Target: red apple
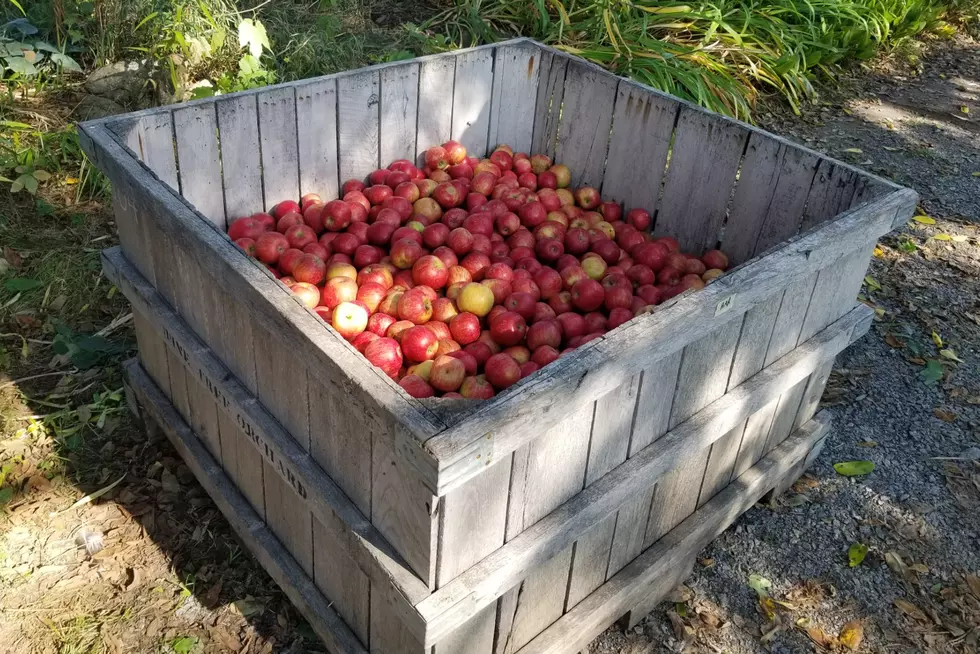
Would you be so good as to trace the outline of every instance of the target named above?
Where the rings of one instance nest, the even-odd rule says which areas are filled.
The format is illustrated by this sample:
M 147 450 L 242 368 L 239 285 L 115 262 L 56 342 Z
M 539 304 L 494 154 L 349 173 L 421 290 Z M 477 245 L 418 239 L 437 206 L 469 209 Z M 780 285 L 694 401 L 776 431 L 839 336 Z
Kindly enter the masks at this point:
M 464 363 L 459 359 L 446 355 L 435 358 L 430 375 L 430 382 L 433 387 L 439 391 L 448 392 L 455 391 L 460 388 L 466 375 L 466 368 Z
M 584 335 L 587 330 L 586 321 L 582 315 L 570 312 L 558 315 L 557 319 L 562 329 L 562 336 L 565 342 L 575 337 Z
M 571 288 L 571 296 L 572 302 L 577 310 L 587 312 L 594 311 L 602 305 L 605 295 L 602 285 L 593 279 L 583 279 L 576 282 Z
M 233 242 L 249 256 L 255 256 L 255 240 L 251 238 L 247 238 L 243 237 L 236 240 Z M 297 253 L 302 251 L 296 250 Z M 280 257 L 280 265 L 281 261 L 282 257 Z
M 627 322 L 633 318 L 633 312 L 628 308 L 616 308 L 610 311 L 607 323 L 607 328 L 611 330 Z
M 586 333 L 600 333 L 606 331 L 607 327 L 607 319 L 602 313 L 595 311 L 585 314 L 584 318 L 586 323 Z
M 393 378 L 397 375 L 402 365 L 403 359 L 401 349 L 398 342 L 390 338 L 378 338 L 370 343 L 366 346 L 363 353 L 366 359 L 371 363 Z
M 434 333 L 423 326 L 415 326 L 405 330 L 401 335 L 400 341 L 403 354 L 407 360 L 418 362 L 425 361 L 434 358 L 438 347 L 437 339 Z
M 484 374 L 476 376 L 470 376 L 465 378 L 461 386 L 459 391 L 462 396 L 467 399 L 491 399 L 495 394 L 493 387 L 487 380 Z
M 255 257 L 266 264 L 275 265 L 279 260 L 282 254 L 292 247 L 287 237 L 277 232 L 263 232 L 255 241 Z
M 359 303 L 349 302 L 343 302 L 333 309 L 332 316 L 332 325 L 337 332 L 341 334 L 345 339 L 350 340 L 366 330 L 369 314 L 367 309 Z
M 503 346 L 515 346 L 523 340 L 527 332 L 527 325 L 525 319 L 518 313 L 511 311 L 505 311 L 490 323 L 490 331 L 494 341 Z
M 573 310 L 573 306 L 571 302 L 571 294 L 567 291 L 561 291 L 561 292 L 553 296 L 548 299 L 548 304 L 559 317 L 563 314 Z
M 598 207 L 600 203 L 600 197 L 598 192 L 594 187 L 585 186 L 576 189 L 573 193 L 577 205 L 583 209 L 588 210 L 594 209 Z
M 628 309 L 632 301 L 632 293 L 630 289 L 626 289 L 620 286 L 614 286 L 605 289 L 604 307 L 609 311 L 618 308 Z
M 538 301 L 535 305 L 535 311 L 532 319 L 532 323 L 536 323 L 545 320 L 555 319 L 557 315 L 553 309 L 546 303 Z
M 411 397 L 419 399 L 435 397 L 435 391 L 431 385 L 418 375 L 414 374 L 408 374 L 398 381 L 399 384 Z
M 505 300 L 502 306 L 507 310 L 515 313 L 519 315 L 527 321 L 533 319 L 536 302 L 536 298 L 532 295 L 526 292 L 512 292 Z
M 473 280 L 478 281 L 482 280 L 487 270 L 491 264 L 489 258 L 485 255 L 477 253 L 470 253 L 464 257 L 460 264 L 463 267 L 468 270 Z
M 478 340 L 481 332 L 480 320 L 478 316 L 472 313 L 463 311 L 449 321 L 449 326 L 453 339 L 465 346 Z
M 556 347 L 548 345 L 542 345 L 532 351 L 531 361 L 542 367 L 546 366 L 559 358 L 559 352 Z
M 284 200 L 273 207 L 270 213 L 278 219 L 287 213 L 301 213 L 301 206 L 296 202 L 292 200 Z
M 304 254 L 298 258 L 293 266 L 291 274 L 298 282 L 303 282 L 318 285 L 325 279 L 326 273 L 326 265 L 320 257 L 312 254 Z
M 391 249 L 390 254 L 391 261 L 398 269 L 405 270 L 411 269 L 414 265 L 423 255 L 423 249 L 421 245 L 413 240 L 405 238 L 395 242 Z
M 321 294 L 319 289 L 315 286 L 311 284 L 300 282 L 295 282 L 289 287 L 291 292 L 298 297 L 302 304 L 312 309 L 320 304 L 320 298 Z
M 520 366 L 517 361 L 507 354 L 500 353 L 492 356 L 488 359 L 484 367 L 484 371 L 487 379 L 493 386 L 499 390 L 506 389 L 521 379 Z
M 543 345 L 549 345 L 555 348 L 559 347 L 561 342 L 562 332 L 560 325 L 556 320 L 544 320 L 531 325 L 527 332 L 527 345 L 530 349 L 534 350 Z
M 354 280 L 346 277 L 335 277 L 328 280 L 322 289 L 320 303 L 328 308 L 333 309 L 343 302 L 352 302 L 357 299 L 358 286 Z
M 541 154 L 535 154 L 530 157 L 531 171 L 538 174 L 547 170 L 552 166 L 552 161 L 548 156 Z
M 707 269 L 717 269 L 723 271 L 727 270 L 729 263 L 728 257 L 721 250 L 709 250 L 701 257 L 701 261 L 703 262 Z
M 413 280 L 416 285 L 424 285 L 436 289 L 442 288 L 447 284 L 448 278 L 448 269 L 440 258 L 433 255 L 426 255 L 419 258 L 412 267 L 412 272 Z
M 421 325 L 429 321 L 432 315 L 432 302 L 428 296 L 419 288 L 414 288 L 405 292 L 398 301 L 397 306 L 397 313 L 400 320 L 408 320 L 417 325 Z
M 640 286 L 636 290 L 636 296 L 641 298 L 646 305 L 656 305 L 660 303 L 661 299 L 661 293 L 659 289 L 651 284 L 645 284 Z

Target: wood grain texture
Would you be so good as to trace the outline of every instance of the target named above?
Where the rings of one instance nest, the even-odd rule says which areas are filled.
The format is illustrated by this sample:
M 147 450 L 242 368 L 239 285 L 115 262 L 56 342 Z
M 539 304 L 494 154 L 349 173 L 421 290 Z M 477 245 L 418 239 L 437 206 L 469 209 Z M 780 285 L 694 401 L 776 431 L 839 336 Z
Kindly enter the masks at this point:
M 753 131 L 749 136 L 729 213 L 720 242 L 721 248 L 729 257 L 733 264 L 742 262 L 750 258 L 765 226 L 766 219 L 778 182 L 781 160 L 784 148 L 779 142 Z
M 371 522 L 387 541 L 391 543 L 418 577 L 431 589 L 435 587 L 436 547 L 438 535 L 438 498 L 430 494 L 415 474 L 404 457 L 397 453 L 385 439 L 375 437 L 372 452 L 372 507 Z
M 492 654 L 494 642 L 496 615 L 496 605 L 490 605 L 458 628 L 449 636 L 435 645 L 433 649 L 435 654 Z
M 134 310 L 133 315 L 133 324 L 140 361 L 153 381 L 163 390 L 164 394 L 169 394 L 171 389 L 168 365 L 168 354 L 164 344 L 154 331 L 141 312 Z
M 505 639 L 503 651 L 507 654 L 514 654 L 547 626 L 552 623 L 562 615 L 565 605 L 568 571 L 572 560 L 573 548 L 570 546 L 540 565 L 521 584 L 517 591 L 516 606 L 510 631 L 506 635 L 502 633 L 498 634 L 498 639 Z
M 387 654 L 391 652 L 404 652 L 408 654 L 423 654 L 425 651 L 417 637 L 410 631 L 400 619 L 398 609 L 377 584 L 372 584 L 370 592 L 370 652 L 378 654 Z
M 829 159 L 822 159 L 819 163 L 808 195 L 799 231 L 804 232 L 822 223 L 834 218 L 841 212 L 850 207 L 859 175 L 854 169 L 841 165 Z
M 487 148 L 492 149 L 501 144 L 511 145 L 514 152 L 530 152 L 533 132 L 535 106 L 539 80 L 541 57 L 537 48 L 525 45 L 500 46 L 495 52 L 494 72 Z
M 453 93 L 452 128 L 452 138 L 463 144 L 470 155 L 480 157 L 487 153 L 493 81 L 494 56 L 492 51 L 481 50 L 462 53 L 457 56 Z
M 452 105 L 444 100 L 452 91 L 455 81 L 456 57 L 443 57 L 420 62 L 419 91 L 417 117 L 416 160 L 420 164 L 424 151 L 435 145 L 440 145 L 452 138 Z
M 824 436 L 829 428 L 829 419 L 821 418 L 810 423 L 745 475 L 679 525 L 673 531 L 559 620 L 554 623 L 521 650 L 519 654 L 558 654 L 579 651 L 621 615 L 649 597 L 651 589 L 659 588 L 664 596 L 673 588 L 671 573 L 728 527 L 738 515 L 750 508 L 798 462 L 806 456 L 814 443 Z
M 675 236 L 684 251 L 700 252 L 715 246 L 719 237 L 731 192 L 748 134 L 743 127 L 720 119 L 715 116 L 682 108 L 679 114 L 671 158 L 667 170 L 661 205 L 655 223 L 656 233 Z
M 665 572 L 665 576 L 656 580 L 653 587 L 644 599 L 630 609 L 628 613 L 618 622 L 623 629 L 632 629 L 657 607 L 672 590 L 676 588 L 691 575 L 695 561 L 697 555 L 690 555 L 686 560 L 680 559 L 677 564 Z
M 168 111 L 146 116 L 141 121 L 140 137 L 141 159 L 146 166 L 165 184 L 175 191 L 180 191 L 179 181 L 174 150 L 174 142 L 172 114 Z
M 783 142 L 782 146 L 779 173 L 762 227 L 752 248 L 743 250 L 737 246 L 731 260 L 735 263 L 740 263 L 748 258 L 757 256 L 796 234 L 802 217 L 806 201 L 820 157 L 814 153 Z
M 338 140 L 339 174 L 340 180 L 356 179 L 365 180 L 368 174 L 379 167 L 379 120 L 380 90 L 379 72 L 366 72 L 360 74 L 339 78 L 337 82 L 338 104 Z
M 362 643 L 368 645 L 370 635 L 370 580 L 351 558 L 346 549 L 320 521 L 315 518 L 312 521 L 312 542 L 313 562 L 312 575 L 314 582 Z
M 175 109 L 173 116 L 177 156 L 180 173 L 180 192 L 199 212 L 219 229 L 224 230 L 226 226 L 216 114 L 214 105 L 198 105 L 191 107 Z
M 544 50 L 541 55 L 541 63 L 535 108 L 533 133 L 530 153 L 541 153 L 554 159 L 562 105 L 564 97 L 565 79 L 568 63 L 568 59 Z
M 215 103 L 218 121 L 224 195 L 227 223 L 231 223 L 237 218 L 247 216 L 256 212 L 258 207 L 264 207 L 263 185 L 256 97 L 252 95 L 218 99 Z
M 565 79 L 561 121 L 558 130 L 555 157 L 556 163 L 566 163 L 571 169 L 573 186 L 591 186 L 598 189 L 602 186 L 616 94 L 617 84 L 615 79 L 598 73 L 592 69 L 575 64 L 569 64 Z
M 441 498 L 438 563 L 436 580 L 437 588 L 442 586 L 504 544 L 507 517 L 508 495 L 511 473 L 511 460 L 505 459 L 494 464 L 481 475 Z
M 640 382 L 640 375 L 636 375 L 616 389 L 596 401 L 585 481 L 585 486 L 590 485 L 626 460 L 630 444 Z M 587 532 L 576 542 L 568 584 L 568 590 L 565 610 L 576 604 L 605 581 L 617 519 L 614 513 Z
M 744 318 L 728 381 L 728 389 L 736 388 L 761 370 L 765 363 L 766 356 L 782 298 L 780 293 L 747 312 Z M 730 483 L 737 461 L 744 432 L 744 424 L 730 431 L 711 446 L 706 469 L 698 500 L 699 507 Z
M 337 122 L 337 104 L 336 81 L 332 80 L 317 81 L 296 87 L 296 116 L 299 164 L 299 191 L 301 195 L 316 193 L 325 201 L 338 197 L 340 193 L 338 169 Z
M 419 101 L 419 66 L 414 63 L 407 63 L 400 67 L 384 69 L 380 74 L 380 123 L 379 142 L 380 166 L 386 166 L 397 159 L 407 159 L 414 162 L 416 156 L 417 112 Z
M 675 102 L 659 97 L 627 84 L 620 84 L 617 91 L 607 163 L 601 191 L 603 197 L 624 204 L 627 211 L 633 208 L 645 208 L 653 217 L 656 213 L 658 200 L 679 105 Z
M 746 381 L 640 451 L 528 528 L 519 523 L 527 498 L 526 479 L 532 470 L 529 443 L 513 455 L 511 501 L 507 543 L 415 606 L 427 623 L 428 642 L 436 642 L 458 625 L 499 597 L 501 601 L 501 633 L 507 633 L 518 592 L 506 592 L 517 586 L 544 562 L 567 549 L 579 536 L 626 504 L 684 462 L 693 458 L 726 432 L 734 428 L 785 388 L 805 379 L 822 361 L 839 351 L 868 329 L 873 311 L 861 305 L 832 326 L 779 361 Z
M 730 369 L 744 316 L 740 316 L 719 327 L 712 335 L 685 347 L 675 389 L 669 424 L 671 428 L 685 421 L 725 393 Z M 695 510 L 708 459 L 709 449 L 704 449 L 682 463 L 663 478 L 655 489 L 644 544 L 650 545 L 671 530 Z
M 256 514 L 200 443 L 188 426 L 180 418 L 166 399 L 136 364 L 128 363 L 124 365 L 126 380 L 151 422 L 163 431 L 197 479 L 215 502 L 238 536 L 313 628 L 329 649 L 354 654 L 367 654 L 365 649 L 348 627 L 299 566 L 281 547 L 264 524 L 261 517 Z
M 263 190 L 266 210 L 270 211 L 276 205 L 285 200 L 299 201 L 299 157 L 297 135 L 295 91 L 291 88 L 275 88 L 258 95 L 258 117 L 263 177 Z

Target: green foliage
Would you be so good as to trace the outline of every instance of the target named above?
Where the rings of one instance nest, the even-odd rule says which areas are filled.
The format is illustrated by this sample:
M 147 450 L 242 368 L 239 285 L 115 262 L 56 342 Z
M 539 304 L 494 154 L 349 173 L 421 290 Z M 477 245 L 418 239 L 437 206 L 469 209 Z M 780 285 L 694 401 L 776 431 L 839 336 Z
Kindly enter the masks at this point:
M 59 48 L 37 37 L 39 30 L 24 18 L 20 18 L 7 23 L 0 28 L 0 63 L 3 67 L 3 76 L 11 80 L 17 80 L 23 78 L 34 78 L 44 73 L 50 74 L 61 72 L 82 72 L 79 64 Z
M 833 74 L 835 66 L 848 61 L 869 59 L 881 47 L 939 25 L 948 5 L 942 0 L 705 0 L 688 3 L 651 0 L 536 0 L 456 0 L 455 5 L 413 30 L 428 49 L 485 42 L 516 35 L 531 36 L 650 85 L 691 100 L 715 110 L 748 119 L 761 89 L 778 92 L 796 109 L 814 94 L 812 79 L 815 74 Z M 445 42 L 440 44 L 432 32 L 445 34 Z

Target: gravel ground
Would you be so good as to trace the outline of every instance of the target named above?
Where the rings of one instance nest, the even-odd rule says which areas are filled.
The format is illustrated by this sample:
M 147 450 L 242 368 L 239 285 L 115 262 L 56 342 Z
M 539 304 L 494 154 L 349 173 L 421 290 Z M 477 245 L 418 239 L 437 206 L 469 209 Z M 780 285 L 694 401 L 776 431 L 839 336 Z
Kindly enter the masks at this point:
M 901 233 L 884 238 L 869 273 L 874 283 L 864 289 L 867 299 L 883 311 L 871 332 L 841 355 L 823 401 L 835 411 L 834 431 L 816 465 L 774 506 L 755 506 L 703 553 L 691 579 L 628 634 L 612 627 L 591 645 L 590 652 L 792 652 L 847 648 L 836 639 L 862 633 L 861 652 L 976 651 L 980 630 L 980 474 L 980 309 L 980 251 L 976 224 L 980 217 L 980 50 L 976 42 L 961 40 L 937 46 L 917 61 L 892 61 L 847 82 L 804 118 L 767 114 L 763 126 L 917 189 L 923 209 L 936 223 L 911 222 Z M 874 461 L 876 470 L 863 478 L 837 476 L 831 463 L 857 459 Z M 774 605 L 760 599 L 749 582 L 753 574 L 768 580 Z M 857 542 L 870 548 L 862 564 L 849 568 L 848 549 Z M 929 382 L 929 361 L 940 362 L 943 379 Z

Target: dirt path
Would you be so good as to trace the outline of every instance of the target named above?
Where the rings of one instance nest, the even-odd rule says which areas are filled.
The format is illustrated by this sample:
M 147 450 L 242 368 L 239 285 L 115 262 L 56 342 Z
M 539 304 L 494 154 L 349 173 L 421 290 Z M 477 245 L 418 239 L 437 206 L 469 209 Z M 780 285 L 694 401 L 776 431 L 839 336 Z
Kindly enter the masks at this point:
M 957 41 L 938 45 L 921 62 L 920 75 L 887 66 L 847 82 L 819 108 L 802 117 L 766 115 L 764 127 L 917 189 L 928 218 L 883 239 L 864 290 L 866 298 L 882 311 L 871 332 L 841 356 L 824 402 L 836 408 L 835 428 L 828 446 L 811 473 L 774 507 L 755 507 L 704 553 L 691 580 L 674 595 L 679 604 L 663 603 L 629 634 L 611 628 L 590 647 L 591 652 L 793 652 L 814 650 L 818 641 L 831 648 L 847 622 L 858 620 L 864 636 L 860 651 L 975 652 L 980 634 L 980 408 L 980 48 L 975 42 Z M 834 473 L 832 462 L 870 459 L 877 466 L 871 475 L 850 480 Z M 768 580 L 770 597 L 785 603 L 766 606 L 749 583 L 753 574 Z M 862 564 L 848 566 L 848 549 L 857 542 L 870 548 Z
M 955 41 L 923 59 L 920 76 L 884 69 L 853 80 L 823 107 L 800 118 L 766 116 L 766 127 L 917 188 L 933 224 L 914 222 L 900 234 L 883 239 L 865 296 L 882 311 L 873 332 L 843 355 L 826 397 L 837 413 L 835 434 L 814 470 L 774 507 L 756 507 L 702 554 L 693 578 L 631 633 L 610 629 L 589 648 L 595 652 L 810 652 L 818 641 L 829 647 L 846 622 L 858 620 L 863 632 L 861 651 L 975 651 L 980 630 L 980 577 L 980 548 L 980 249 L 976 224 L 980 216 L 980 146 L 980 47 Z M 108 421 L 87 435 L 84 447 L 67 451 L 46 432 L 15 422 L 47 408 L 21 405 L 9 389 L 4 389 L 4 433 L 16 433 L 0 446 L 20 456 L 8 474 L 24 475 L 28 485 L 0 517 L 0 650 L 23 652 L 322 652 L 313 634 L 268 577 L 236 543 L 222 518 L 165 440 L 149 441 L 126 420 L 120 399 L 101 398 L 96 410 L 107 410 Z M 831 463 L 855 459 L 874 460 L 875 472 L 852 481 L 835 475 Z M 100 536 L 105 548 L 90 557 L 78 544 L 84 534 Z M 100 501 L 73 508 L 71 503 L 122 478 Z M 858 542 L 870 548 L 862 564 L 848 568 L 848 548 Z M 763 603 L 749 584 L 751 578 L 777 601 Z M 44 475 L 67 460 L 73 475 Z

